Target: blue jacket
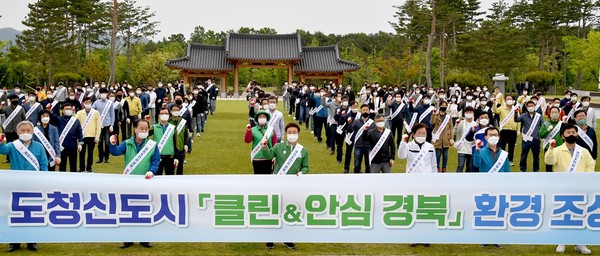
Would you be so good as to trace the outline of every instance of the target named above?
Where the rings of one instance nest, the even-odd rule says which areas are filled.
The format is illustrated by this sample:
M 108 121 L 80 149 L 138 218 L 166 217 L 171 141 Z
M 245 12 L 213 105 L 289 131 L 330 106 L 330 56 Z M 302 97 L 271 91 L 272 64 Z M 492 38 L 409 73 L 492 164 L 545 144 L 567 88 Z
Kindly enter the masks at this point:
M 150 102 L 150 97 L 148 93 L 145 92 L 139 95 L 139 96 L 142 106 L 142 111 L 145 111 L 147 109 Z
M 323 107 L 321 110 L 314 114 L 316 115 L 314 116 L 326 118 L 328 117 L 328 112 L 326 107 Z M 315 108 L 319 108 L 317 107 L 321 106 L 321 102 L 322 98 L 320 97 L 316 97 L 314 94 L 314 92 L 311 92 L 311 96 L 312 98 L 315 102 Z
M 48 133 L 49 138 L 47 138 L 50 143 L 52 146 L 57 156 L 58 157 L 62 156 L 61 155 L 58 129 L 54 126 L 49 124 Z M 41 143 L 40 139 L 34 134 L 33 139 L 35 141 Z M 36 127 L 43 133 L 44 129 L 42 125 L 41 124 Z
M 415 123 L 418 123 L 421 118 L 422 114 L 431 106 L 430 104 L 426 105 L 423 104 L 416 108 L 414 108 L 413 104 L 409 104 L 409 111 L 414 113 L 415 112 L 419 113 L 417 119 Z M 423 118 L 423 119 L 420 123 L 426 124 L 429 130 L 428 131 L 430 134 L 434 128 L 430 121 L 433 111 Z M 410 123 L 410 120 L 406 121 Z M 412 119 L 412 114 L 411 117 Z
M 42 104 L 38 105 L 38 109 L 33 111 L 32 114 L 26 119 L 34 124 L 37 124 L 38 122 L 38 116 L 40 111 L 42 111 Z M 27 113 L 35 103 L 35 102 L 32 104 L 27 103 L 23 104 L 23 108 L 25 109 L 25 113 Z
M 79 142 L 83 142 L 83 138 L 82 127 L 80 122 L 76 121 L 68 132 L 63 142 L 62 146 L 68 149 L 72 149 L 76 148 Z M 52 114 L 52 120 L 55 120 L 57 124 L 58 134 L 59 138 L 65 127 L 71 117 L 61 116 L 56 115 Z
M 35 171 L 35 168 L 26 159 L 15 147 L 12 142 L 7 144 L 3 143 L 0 143 L 0 154 L 8 155 L 11 160 L 10 165 L 11 170 L 26 170 Z M 28 147 L 29 151 L 33 154 L 38 161 L 40 166 L 40 171 L 48 171 L 48 161 L 45 150 L 42 144 L 36 141 L 32 141 Z
M 473 165 L 479 168 L 479 172 L 489 172 L 489 171 L 495 163 L 497 161 L 493 157 L 489 147 L 485 147 L 479 150 L 476 150 L 473 156 Z M 499 171 L 500 172 L 510 172 L 510 169 L 508 157 L 507 157 Z M 503 150 L 498 147 L 497 159 Z

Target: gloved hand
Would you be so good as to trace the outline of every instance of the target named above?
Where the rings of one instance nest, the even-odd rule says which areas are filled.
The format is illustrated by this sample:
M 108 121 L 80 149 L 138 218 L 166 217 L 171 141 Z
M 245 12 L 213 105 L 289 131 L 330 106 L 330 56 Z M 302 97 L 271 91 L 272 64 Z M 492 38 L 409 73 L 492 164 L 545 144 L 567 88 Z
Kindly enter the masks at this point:
M 128 124 L 132 121 L 128 118 L 126 120 L 127 125 Z
M 82 146 L 80 143 L 77 147 L 77 151 L 80 152 L 82 151 Z
M 3 133 L 1 134 L 0 135 L 0 143 L 3 143 L 5 139 L 5 134 Z
M 479 140 L 477 140 L 476 143 L 476 149 L 478 150 L 482 148 L 483 146 L 483 141 Z
M 177 160 L 176 158 L 174 161 L 174 165 L 173 163 L 174 168 L 176 168 L 178 166 L 179 162 L 178 158 Z
M 404 142 L 408 142 L 409 136 L 408 134 L 404 134 L 402 137 L 402 141 Z
M 551 126 L 548 126 L 547 130 L 550 131 L 555 127 L 553 125 L 549 125 Z
M 110 142 L 112 145 L 116 145 L 117 141 L 117 136 L 116 134 L 110 137 Z
M 556 140 L 552 139 L 549 144 L 549 149 L 554 149 L 556 144 Z
M 145 175 L 145 179 L 150 179 L 154 177 L 154 176 L 153 172 L 149 171 L 147 171 Z

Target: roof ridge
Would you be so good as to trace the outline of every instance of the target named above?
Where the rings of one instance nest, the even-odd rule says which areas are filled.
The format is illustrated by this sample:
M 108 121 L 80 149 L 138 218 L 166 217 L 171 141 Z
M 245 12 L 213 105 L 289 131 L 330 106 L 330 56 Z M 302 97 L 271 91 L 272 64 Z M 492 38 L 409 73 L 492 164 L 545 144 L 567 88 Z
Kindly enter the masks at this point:
M 239 37 L 259 38 L 270 38 L 268 37 L 275 38 L 294 38 L 298 37 L 299 34 L 297 33 L 283 34 L 259 34 L 239 33 L 228 33 L 228 36 Z

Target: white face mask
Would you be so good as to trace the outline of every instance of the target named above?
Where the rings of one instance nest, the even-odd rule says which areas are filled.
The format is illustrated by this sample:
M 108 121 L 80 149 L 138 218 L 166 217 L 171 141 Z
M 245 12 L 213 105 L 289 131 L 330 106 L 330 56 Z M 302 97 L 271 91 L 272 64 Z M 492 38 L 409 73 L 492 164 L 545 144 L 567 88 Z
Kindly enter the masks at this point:
M 107 97 L 107 95 L 105 94 L 100 94 L 100 98 L 103 100 L 105 100 Z
M 71 110 L 65 110 L 64 112 L 63 110 L 63 114 L 66 116 L 72 116 L 73 111 Z
M 376 126 L 379 128 L 383 128 L 385 126 L 385 122 L 376 122 Z
M 582 102 L 582 104 L 584 107 L 588 107 L 590 103 L 591 102 Z
M 507 100 L 506 103 L 507 105 L 511 105 L 511 107 L 514 103 L 514 101 L 512 100 Z
M 422 136 L 424 137 L 418 136 L 420 137 L 416 137 L 414 138 L 415 142 L 418 142 L 416 143 L 421 144 L 425 142 L 426 138 L 427 137 Z
M 138 132 L 138 137 L 141 139 L 145 139 L 147 138 L 149 133 L 147 132 Z
M 357 113 L 358 109 L 351 109 L 352 114 L 353 113 Z
M 479 122 L 482 126 L 487 126 L 489 123 L 489 119 L 480 119 Z
M 472 100 L 474 98 L 471 96 L 466 96 L 467 101 L 468 100 Z
M 269 109 L 271 110 L 275 110 L 276 108 L 276 104 L 274 103 L 269 103 Z
M 109 100 L 114 102 L 116 98 L 114 97 L 109 97 Z
M 131 97 L 135 96 L 135 93 L 131 92 L 132 93 L 129 93 L 130 98 Z
M 174 117 L 178 117 L 180 113 L 178 112 L 180 111 L 172 111 L 171 113 Z
M 535 111 L 535 107 L 529 107 L 527 108 L 528 112 L 533 113 Z
M 497 136 L 491 136 L 493 137 L 489 137 L 487 140 L 488 143 L 493 146 L 497 145 L 499 141 L 499 137 Z
M 345 107 L 347 107 L 348 106 L 348 102 L 346 101 L 344 102 L 342 102 L 341 105 Z
M 69 96 L 70 101 L 71 100 L 74 100 L 75 98 L 75 96 Z
M 160 117 L 161 121 L 168 121 L 169 119 L 169 115 L 167 114 L 161 114 Z
M 34 97 L 29 97 L 28 100 L 31 101 L 35 101 L 36 98 Z
M 87 109 L 89 109 L 93 106 L 90 104 L 84 104 L 84 107 Z
M 19 139 L 25 142 L 29 141 L 31 140 L 33 135 L 28 133 L 24 133 L 19 135 Z
M 263 125 L 267 123 L 267 119 L 265 118 L 258 118 L 258 121 L 259 125 Z
M 41 120 L 42 123 L 45 124 L 49 123 L 50 119 L 50 117 L 42 117 Z
M 287 134 L 287 138 L 288 142 L 293 143 L 295 143 L 298 139 L 298 134 Z
M 426 100 L 423 100 L 423 104 L 427 105 L 431 103 L 432 102 L 428 99 L 424 99 Z

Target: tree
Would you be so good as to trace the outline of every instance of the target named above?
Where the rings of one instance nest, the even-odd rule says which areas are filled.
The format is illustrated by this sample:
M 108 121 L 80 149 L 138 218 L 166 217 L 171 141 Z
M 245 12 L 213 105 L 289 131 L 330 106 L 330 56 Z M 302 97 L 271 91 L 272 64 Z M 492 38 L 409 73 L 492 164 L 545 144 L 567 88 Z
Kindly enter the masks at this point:
M 213 45 L 224 45 L 224 42 L 226 37 L 226 33 L 224 32 L 216 33 L 215 31 L 211 30 L 206 31 L 204 27 L 200 26 L 195 26 L 194 31 L 190 36 L 190 43 L 202 44 Z
M 431 28 L 430 32 L 428 36 L 427 48 L 426 63 L 426 80 L 428 88 L 433 86 L 433 84 L 431 76 L 431 53 L 433 45 L 436 35 L 436 0 L 430 0 L 430 4 L 431 8 L 430 12 L 431 18 Z
M 116 58 L 117 44 L 118 22 L 118 4 L 117 0 L 113 0 L 112 21 L 111 41 L 110 56 L 110 68 L 109 81 L 109 85 L 113 85 L 115 83 L 116 75 Z

